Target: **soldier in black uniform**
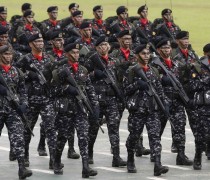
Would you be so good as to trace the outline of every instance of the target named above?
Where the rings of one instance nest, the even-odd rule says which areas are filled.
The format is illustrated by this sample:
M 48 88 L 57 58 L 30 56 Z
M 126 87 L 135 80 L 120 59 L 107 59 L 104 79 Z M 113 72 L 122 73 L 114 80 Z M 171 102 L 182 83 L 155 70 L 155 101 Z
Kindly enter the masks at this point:
M 7 8 L 4 6 L 0 6 L 0 25 L 1 25 L 9 29 L 10 31 L 11 27 L 11 26 L 9 22 L 7 22 Z
M 177 165 L 192 165 L 193 163 L 185 154 L 185 144 L 186 138 L 185 134 L 186 118 L 185 111 L 184 107 L 186 106 L 188 102 L 183 102 L 177 91 L 174 88 L 171 81 L 164 71 L 160 68 L 162 67 L 157 66 L 158 69 L 161 76 L 161 79 L 165 95 L 168 97 L 169 101 L 169 107 L 170 117 L 172 136 L 175 147 L 177 147 L 178 151 L 176 162 Z M 178 81 L 180 73 L 179 72 L 179 62 L 176 60 L 172 60 L 171 57 L 171 44 L 169 40 L 170 39 L 164 38 L 156 45 L 157 51 L 159 55 L 159 57 L 162 63 L 166 68 L 167 69 L 174 74 Z M 164 130 L 168 119 L 167 117 L 161 116 L 161 130 L 160 135 L 162 136 Z
M 29 44 L 32 49 L 31 53 L 26 55 L 21 59 L 17 62 L 17 66 L 21 68 L 26 75 L 26 79 L 28 88 L 29 112 L 28 111 L 27 116 L 30 122 L 30 126 L 32 131 L 37 121 L 40 114 L 42 119 L 42 120 L 47 140 L 48 148 L 49 148 L 50 156 L 49 169 L 53 169 L 54 152 L 55 148 L 56 138 L 56 132 L 54 127 L 55 121 L 55 116 L 56 114 L 54 108 L 53 101 L 51 97 L 51 84 L 50 84 L 52 76 L 46 70 L 45 65 L 52 61 L 49 55 L 43 52 L 44 44 L 42 36 L 39 32 L 38 34 L 34 34 L 29 37 Z M 29 146 L 31 139 L 31 135 L 29 131 L 25 131 L 25 162 L 28 167 L 29 165 Z
M 119 134 L 120 116 L 118 106 L 118 98 L 122 98 L 122 94 L 118 94 L 111 84 L 106 84 L 106 80 L 110 78 L 104 72 L 98 64 L 101 64 L 109 73 L 111 77 L 114 81 L 115 86 L 119 89 L 116 74 L 115 59 L 111 58 L 108 54 L 109 50 L 110 50 L 110 46 L 108 42 L 108 37 L 104 36 L 99 37 L 95 44 L 97 52 L 96 54 L 93 54 L 85 64 L 89 72 L 92 73 L 92 79 L 91 79 L 97 95 L 100 107 L 100 117 L 105 116 L 107 124 L 109 137 L 113 154 L 112 168 L 113 167 L 126 166 L 126 162 L 121 159 L 120 155 L 119 138 Z M 89 163 L 93 165 L 93 147 L 98 133 L 99 125 L 93 122 L 90 117 L 89 138 Z
M 84 178 L 88 178 L 89 176 L 93 176 L 97 175 L 97 171 L 89 168 L 88 159 L 88 112 L 87 107 L 84 103 L 84 99 L 80 100 L 77 99 L 82 91 L 89 100 L 90 104 L 93 108 L 94 113 L 98 114 L 99 112 L 98 102 L 96 96 L 94 88 L 92 85 L 86 68 L 78 64 L 79 54 L 79 44 L 73 43 L 65 46 L 66 57 L 68 58 L 68 62 L 62 66 L 60 66 L 57 70 L 53 71 L 54 79 L 57 84 L 57 91 L 56 89 L 58 100 L 57 99 L 58 116 L 57 114 L 58 131 L 57 142 L 55 155 L 54 172 L 56 174 L 63 174 L 63 171 L 61 167 L 61 158 L 64 147 L 70 133 L 75 127 L 77 132 L 79 147 L 83 165 L 82 176 Z M 72 78 L 74 79 L 76 83 L 72 83 Z
M 24 179 L 32 175 L 32 171 L 25 168 L 24 159 L 24 153 L 25 155 L 24 147 L 25 143 L 24 138 L 24 125 L 19 114 L 26 112 L 27 108 L 27 95 L 25 87 L 25 83 L 23 74 L 20 70 L 15 67 L 10 64 L 12 64 L 13 52 L 11 46 L 4 45 L 0 47 L 0 77 L 1 75 L 0 82 L 0 133 L 5 123 L 8 130 L 9 139 L 12 147 L 17 158 L 19 167 L 19 171 L 18 174 L 20 179 Z M 15 107 L 12 100 L 8 100 L 11 95 L 8 88 L 12 89 L 13 93 L 14 93 L 15 97 L 19 96 L 19 103 L 18 107 Z M 8 87 L 5 86 L 4 80 Z
M 150 148 L 154 154 L 155 158 L 154 172 L 154 176 L 159 176 L 164 173 L 167 173 L 169 169 L 167 166 L 161 166 L 161 153 L 160 134 L 161 124 L 159 114 L 160 110 L 156 100 L 155 101 L 154 96 L 149 96 L 147 92 L 149 89 L 148 83 L 143 78 L 138 76 L 138 71 L 142 70 L 142 72 L 149 80 L 156 91 L 158 96 L 160 97 L 162 101 L 166 100 L 164 96 L 163 89 L 157 74 L 153 66 L 147 66 L 150 59 L 150 53 L 149 49 L 146 44 L 137 47 L 135 50 L 136 57 L 138 62 L 132 66 L 128 68 L 126 77 L 125 77 L 123 82 L 124 88 L 124 93 L 126 97 L 126 101 L 127 107 L 129 111 L 128 124 L 128 130 L 130 133 L 126 142 L 126 144 L 128 155 L 127 168 L 129 173 L 135 173 L 137 172 L 134 161 L 134 154 L 136 145 L 140 135 L 143 131 L 144 126 L 145 124 L 148 132 Z M 138 66 L 138 70 L 133 70 Z

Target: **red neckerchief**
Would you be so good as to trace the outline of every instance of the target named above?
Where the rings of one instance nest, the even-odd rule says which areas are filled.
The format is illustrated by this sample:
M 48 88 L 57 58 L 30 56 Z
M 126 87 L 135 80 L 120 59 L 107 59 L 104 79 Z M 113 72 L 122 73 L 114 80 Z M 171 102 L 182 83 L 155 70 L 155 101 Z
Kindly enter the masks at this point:
M 188 49 L 180 49 L 182 53 L 185 57 L 186 58 L 188 58 Z
M 104 56 L 101 56 L 101 57 L 106 63 L 107 65 L 108 63 L 108 59 L 109 59 L 108 55 Z
M 167 27 L 171 28 L 172 26 L 172 22 L 166 22 Z
M 150 68 L 146 65 L 142 67 L 145 73 L 146 72 L 149 70 L 149 69 Z
M 26 24 L 25 27 L 27 30 L 32 31 L 32 27 L 33 28 L 31 24 Z
M 126 20 L 122 20 L 121 22 L 123 25 L 127 25 L 127 21 Z
M 98 25 L 102 25 L 103 24 L 103 20 L 102 19 L 98 19 L 96 20 L 95 20 Z
M 88 39 L 82 38 L 83 42 L 87 42 L 85 43 L 90 44 L 91 43 L 91 39 Z
M 33 54 L 34 57 L 39 61 L 41 61 L 43 58 L 44 57 L 39 55 Z
M 11 66 L 9 65 L 1 65 L 2 69 L 4 69 L 4 70 L 7 74 L 11 68 Z
M 170 70 L 172 67 L 172 63 L 171 59 L 164 59 L 165 64 L 167 65 Z
M 3 22 L 0 22 L 2 26 L 6 26 L 7 24 L 7 22 L 5 21 L 1 21 Z
M 148 25 L 148 19 L 146 18 L 141 18 L 140 21 L 140 22 L 144 27 L 147 23 Z
M 57 25 L 57 21 L 55 20 L 50 20 L 51 24 L 55 27 Z
M 130 54 L 130 49 L 128 49 L 120 48 L 121 52 L 122 52 L 126 59 L 127 61 Z
M 63 54 L 63 50 L 58 50 L 60 49 L 53 48 L 53 52 L 59 57 L 61 57 Z
M 69 63 L 72 67 L 74 72 L 76 73 L 78 70 L 79 65 L 76 61 L 76 63 L 71 63 L 73 62 L 68 61 Z

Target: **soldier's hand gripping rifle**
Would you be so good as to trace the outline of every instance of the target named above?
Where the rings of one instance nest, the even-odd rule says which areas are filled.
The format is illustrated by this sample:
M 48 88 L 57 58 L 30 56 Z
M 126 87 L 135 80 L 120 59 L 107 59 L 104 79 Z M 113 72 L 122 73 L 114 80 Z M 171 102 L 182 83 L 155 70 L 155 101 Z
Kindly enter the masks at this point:
M 34 135 L 28 123 L 28 120 L 24 113 L 23 113 L 17 109 L 20 107 L 19 100 L 19 99 L 16 93 L 14 93 L 10 87 L 9 87 L 2 74 L 0 72 L 0 82 L 6 89 L 7 87 L 8 93 L 8 100 L 11 101 L 14 106 L 15 109 L 17 113 L 21 118 L 23 123 L 29 130 L 32 136 L 34 136 Z
M 69 70 L 66 67 L 64 70 L 67 76 L 66 80 L 74 87 L 78 90 L 77 91 L 78 95 L 76 95 L 76 98 L 78 102 L 79 106 L 84 113 L 88 113 L 86 111 L 86 109 L 87 108 L 89 112 L 93 115 L 94 115 L 94 112 L 91 104 L 88 98 L 84 93 L 80 86 L 77 83 L 74 78 L 71 74 Z M 102 132 L 103 134 L 104 132 L 104 131 L 100 125 L 97 119 L 96 122 L 98 122 L 98 125 Z M 85 109 L 84 104 L 87 107 Z
M 103 71 L 107 78 L 104 80 L 107 84 L 111 84 L 111 85 L 115 92 L 117 96 L 120 100 L 123 100 L 123 97 L 122 93 L 116 84 L 115 79 L 114 81 L 113 77 L 110 73 L 105 66 L 97 53 L 96 53 L 94 54 L 89 58 L 93 61 L 92 62 L 96 65 L 96 67 Z
M 173 42 L 176 42 L 175 38 L 173 36 L 164 23 L 163 22 L 161 30 L 166 34 L 168 38 L 172 39 Z
M 139 65 L 140 64 L 136 64 L 133 68 L 133 69 L 135 73 L 138 77 L 142 78 L 142 80 L 146 82 L 149 88 L 148 92 L 147 90 L 148 95 L 152 97 L 153 96 L 156 101 L 156 102 L 160 108 L 168 118 L 169 115 L 168 112 L 167 112 L 163 103 L 156 91 L 151 82 L 146 76 L 143 70 Z
M 172 85 L 175 91 L 178 92 L 178 93 L 180 97 L 186 106 L 187 104 L 188 106 L 189 98 L 183 88 L 182 84 L 180 82 L 172 72 L 168 70 L 167 69 L 163 64 L 158 57 L 154 57 L 156 58 L 153 61 L 153 63 L 161 68 L 165 73 L 168 78 L 169 78 Z

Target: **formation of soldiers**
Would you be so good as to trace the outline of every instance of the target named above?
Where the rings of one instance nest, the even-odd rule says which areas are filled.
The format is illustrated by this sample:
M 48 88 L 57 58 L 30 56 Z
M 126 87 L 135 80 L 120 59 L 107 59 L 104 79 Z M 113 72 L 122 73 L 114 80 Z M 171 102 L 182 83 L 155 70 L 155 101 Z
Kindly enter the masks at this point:
M 94 146 L 101 124 L 106 123 L 113 156 L 112 167 L 127 166 L 128 173 L 136 173 L 134 153 L 137 157 L 150 154 L 150 159 L 154 164 L 154 177 L 169 172 L 169 167 L 161 165 L 161 139 L 166 123 L 170 120 L 173 144 L 171 151 L 177 154 L 176 165 L 192 166 L 196 171 L 202 168 L 202 154 L 205 150 L 208 159 L 210 159 L 210 115 L 209 111 L 210 101 L 210 44 L 203 46 L 204 56 L 199 59 L 189 42 L 189 32 L 182 30 L 174 23 L 171 9 L 164 9 L 161 13 L 161 18 L 155 19 L 153 23 L 148 20 L 148 8 L 145 4 L 137 9 L 138 16 L 128 18 L 128 9 L 124 6 L 119 6 L 116 10 L 116 15 L 103 20 L 103 7 L 99 5 L 93 7 L 93 19 L 83 19 L 83 11 L 79 10 L 79 5 L 73 2 L 69 6 L 69 17 L 58 21 L 58 6 L 50 6 L 47 10 L 49 18 L 41 22 L 35 21 L 31 5 L 25 2 L 22 6 L 22 16 L 15 15 L 7 22 L 7 8 L 0 5 L 0 133 L 5 124 L 8 130 L 10 145 L 9 159 L 13 161 L 17 159 L 19 167 L 18 175 L 20 179 L 24 179 L 32 175 L 32 171 L 26 168 L 30 166 L 30 155 L 29 150 L 32 132 L 40 114 L 41 117 L 40 140 L 37 150 L 40 156 L 47 156 L 45 145 L 46 140 L 49 150 L 49 169 L 53 170 L 55 175 L 62 175 L 64 165 L 61 161 L 62 152 L 67 141 L 69 145 L 68 158 L 77 159 L 82 157 L 82 177 L 97 176 L 97 171 L 90 168 L 88 164 L 94 164 Z M 121 158 L 119 143 L 120 138 L 119 131 L 120 122 L 125 109 L 129 111 L 128 122 L 129 135 L 126 142 L 128 156 L 126 161 Z M 195 155 L 194 160 L 189 160 L 185 153 L 185 135 L 186 117 L 185 110 L 195 139 Z M 148 133 L 150 150 L 143 147 L 142 133 L 145 125 Z M 77 133 L 80 155 L 74 151 L 74 139 L 75 129 Z

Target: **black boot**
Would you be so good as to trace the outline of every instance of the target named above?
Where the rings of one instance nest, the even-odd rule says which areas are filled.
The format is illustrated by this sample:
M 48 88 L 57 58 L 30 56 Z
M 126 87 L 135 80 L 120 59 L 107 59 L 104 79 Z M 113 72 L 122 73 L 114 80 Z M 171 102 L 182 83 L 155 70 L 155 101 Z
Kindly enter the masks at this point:
M 189 166 L 193 165 L 193 161 L 188 159 L 189 158 L 185 155 L 184 150 L 178 150 L 178 152 L 176 160 L 176 165 L 184 165 Z
M 96 170 L 89 168 L 88 160 L 84 159 L 82 161 L 83 167 L 82 174 L 82 178 L 89 178 L 89 176 L 96 176 L 98 173 Z
M 202 151 L 198 150 L 197 149 L 195 155 L 193 165 L 194 170 L 201 170 L 202 164 L 201 166 L 202 158 Z
M 45 142 L 45 138 L 44 140 L 41 138 L 37 149 L 39 156 L 48 156 L 47 151 L 46 153 Z M 44 142 L 45 143 L 42 142 L 43 140 Z
M 30 166 L 29 157 L 29 149 L 27 148 L 25 148 L 25 152 L 24 163 L 25 167 L 29 167 Z
M 13 149 L 10 149 L 9 156 L 9 160 L 11 161 L 15 161 L 16 159 L 16 157 L 13 151 L 11 150 Z
M 210 160 L 210 142 L 206 142 L 206 155 L 208 160 Z
M 128 152 L 127 167 L 128 173 L 136 173 L 137 171 L 135 166 L 134 153 L 135 152 Z
M 75 152 L 74 148 L 69 148 L 67 155 L 67 158 L 75 159 L 79 159 L 80 157 L 80 155 L 79 154 Z
M 54 166 L 54 174 L 58 175 L 62 175 L 63 173 L 63 168 L 64 166 L 61 162 L 61 158 L 62 154 L 57 152 L 55 153 Z
M 151 153 L 150 150 L 151 149 L 145 149 L 147 148 L 143 147 L 143 137 L 141 136 L 138 141 L 137 145 L 136 146 L 136 157 L 141 157 L 143 155 L 149 155 Z
M 177 153 L 178 151 L 178 150 L 174 142 L 172 142 L 171 149 L 172 154 L 173 153 Z
M 154 176 L 161 176 L 159 175 L 164 174 L 168 172 L 169 170 L 170 169 L 166 166 L 162 166 L 161 162 L 160 158 L 161 160 L 160 155 L 156 156 L 155 155 L 155 159 L 154 172 Z
M 116 167 L 125 166 L 127 165 L 127 162 L 122 159 L 119 155 L 119 147 L 112 148 L 113 150 L 113 156 L 112 167 Z
M 28 177 L 32 176 L 32 171 L 25 168 L 24 162 L 20 163 L 19 164 L 19 172 L 18 170 L 19 179 L 24 179 Z
M 90 148 L 88 153 L 89 155 L 89 159 L 88 163 L 90 164 L 94 164 L 93 155 L 93 151 L 91 151 Z

